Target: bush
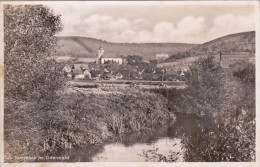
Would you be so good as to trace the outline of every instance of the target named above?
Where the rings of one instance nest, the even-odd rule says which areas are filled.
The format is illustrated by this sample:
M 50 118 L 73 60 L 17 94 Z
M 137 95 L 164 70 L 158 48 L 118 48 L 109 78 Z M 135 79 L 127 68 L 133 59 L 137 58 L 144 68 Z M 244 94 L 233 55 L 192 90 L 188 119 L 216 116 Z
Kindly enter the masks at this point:
M 245 69 L 233 72 L 232 69 L 223 69 L 216 66 L 212 60 L 208 61 L 207 59 L 199 62 L 199 64 L 192 69 L 192 74 L 189 83 L 188 92 L 183 93 L 183 99 L 186 99 L 186 105 L 190 104 L 194 107 L 188 109 L 190 112 L 194 111 L 204 117 L 207 115 L 215 119 L 216 129 L 206 130 L 202 128 L 200 132 L 195 136 L 191 136 L 186 139 L 186 161 L 255 161 L 255 98 L 254 72 L 253 68 L 249 66 Z
M 228 122 L 218 123 L 218 127 L 215 129 L 210 131 L 206 131 L 202 129 L 194 136 L 189 136 L 186 138 L 184 140 L 186 151 L 185 156 L 185 160 L 191 162 L 197 161 L 202 162 L 218 162 L 223 161 L 238 162 L 242 162 L 255 161 L 255 131 L 254 133 L 255 125 L 255 120 L 246 121 L 245 118 L 249 116 L 245 113 L 236 118 L 232 119 Z

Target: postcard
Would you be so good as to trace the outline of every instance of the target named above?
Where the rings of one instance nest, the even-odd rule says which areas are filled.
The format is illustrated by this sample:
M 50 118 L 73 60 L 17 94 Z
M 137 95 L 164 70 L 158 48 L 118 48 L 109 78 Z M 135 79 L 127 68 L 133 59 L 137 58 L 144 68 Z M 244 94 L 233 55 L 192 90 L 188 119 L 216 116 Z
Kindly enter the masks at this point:
M 255 167 L 259 166 L 259 104 L 257 104 L 259 84 L 259 1 L 15 1 L 3 1 L 0 8 L 1 38 L 0 44 L 1 50 L 0 66 L 1 82 L 1 127 L 1 165 L 6 166 L 171 166 L 240 166 Z

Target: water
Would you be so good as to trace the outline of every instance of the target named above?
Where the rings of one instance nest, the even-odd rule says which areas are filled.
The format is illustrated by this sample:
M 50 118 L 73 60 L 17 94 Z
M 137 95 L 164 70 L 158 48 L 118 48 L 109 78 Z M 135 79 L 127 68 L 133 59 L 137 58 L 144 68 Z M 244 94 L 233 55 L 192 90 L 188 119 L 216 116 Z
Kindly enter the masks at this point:
M 145 157 L 140 155 L 145 151 L 151 150 L 157 148 L 159 153 L 167 157 L 170 153 L 171 150 L 176 153 L 179 152 L 177 157 L 177 161 L 184 161 L 184 151 L 185 149 L 182 143 L 182 139 L 184 135 L 189 136 L 195 136 L 198 131 L 202 126 L 206 127 L 210 127 L 209 122 L 206 122 L 192 116 L 179 116 L 176 122 L 173 126 L 169 127 L 163 127 L 159 129 L 150 130 L 143 132 L 136 133 L 123 135 L 120 136 L 112 142 L 99 145 L 89 146 L 90 147 L 72 149 L 64 152 L 54 153 L 53 156 L 69 156 L 68 162 L 142 162 L 147 161 Z
M 145 151 L 149 150 L 153 148 L 159 148 L 158 153 L 159 153 L 167 157 L 170 153 L 170 151 L 180 152 L 182 146 L 181 141 L 181 139 L 175 138 L 170 138 L 166 137 L 164 138 L 163 138 L 153 142 L 152 144 L 150 143 L 135 144 L 127 148 L 124 144 L 120 143 L 115 143 L 106 145 L 103 152 L 99 153 L 92 158 L 92 161 L 101 162 L 145 162 L 146 158 L 140 155 L 141 153 L 142 155 L 142 150 L 146 150 Z M 183 161 L 183 153 L 182 153 L 178 155 L 178 157 L 177 161 Z

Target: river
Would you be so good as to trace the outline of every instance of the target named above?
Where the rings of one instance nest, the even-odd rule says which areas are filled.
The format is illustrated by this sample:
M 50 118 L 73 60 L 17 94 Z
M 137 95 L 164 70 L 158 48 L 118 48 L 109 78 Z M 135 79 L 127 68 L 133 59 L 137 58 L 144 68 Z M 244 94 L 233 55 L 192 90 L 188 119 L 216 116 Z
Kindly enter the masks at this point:
M 144 162 L 148 159 L 142 155 L 143 151 L 152 150 L 158 148 L 157 152 L 167 157 L 168 157 L 171 151 L 179 154 L 176 157 L 176 161 L 185 161 L 184 157 L 185 151 L 185 147 L 182 142 L 183 136 L 193 136 L 200 130 L 201 126 L 209 127 L 209 125 L 200 119 L 193 116 L 178 116 L 175 124 L 169 127 L 163 127 L 159 129 L 150 130 L 143 132 L 135 133 L 124 135 L 118 136 L 113 142 L 81 148 L 77 148 L 66 151 L 61 152 L 52 154 L 48 154 L 48 156 L 70 156 L 68 162 Z

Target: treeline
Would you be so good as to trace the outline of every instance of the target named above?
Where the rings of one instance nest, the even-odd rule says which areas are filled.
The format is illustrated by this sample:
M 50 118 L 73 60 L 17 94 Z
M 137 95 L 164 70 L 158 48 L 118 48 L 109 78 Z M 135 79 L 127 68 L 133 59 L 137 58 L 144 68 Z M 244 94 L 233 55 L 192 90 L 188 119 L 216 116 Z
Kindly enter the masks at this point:
M 178 53 L 171 55 L 166 59 L 162 62 L 174 62 L 174 61 L 188 57 L 192 57 L 191 56 L 190 52 L 178 52 Z

